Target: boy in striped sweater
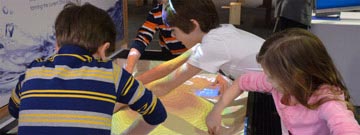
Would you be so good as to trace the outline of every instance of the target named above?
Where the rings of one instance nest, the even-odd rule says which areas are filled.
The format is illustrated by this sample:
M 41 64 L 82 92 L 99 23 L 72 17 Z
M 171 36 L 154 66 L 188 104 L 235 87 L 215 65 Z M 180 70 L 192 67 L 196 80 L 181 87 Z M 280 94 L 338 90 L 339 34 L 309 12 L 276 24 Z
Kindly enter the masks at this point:
M 9 102 L 9 111 L 12 116 L 19 119 L 19 125 L 18 134 L 45 135 L 83 135 L 87 134 L 96 135 L 102 135 L 111 134 L 111 126 L 112 114 L 117 111 L 115 104 L 119 105 L 128 104 L 132 110 L 136 111 L 142 115 L 145 121 L 138 121 L 127 130 L 125 134 L 147 134 L 154 128 L 165 120 L 167 116 L 165 109 L 159 99 L 156 97 L 130 74 L 124 70 L 118 65 L 111 61 L 107 61 L 105 55 L 107 50 L 114 48 L 116 33 L 115 26 L 108 14 L 104 11 L 88 3 L 82 6 L 69 3 L 64 8 L 58 16 L 55 22 L 55 27 L 57 43 L 56 48 L 57 53 L 47 59 L 38 59 L 31 63 L 25 73 L 20 78 L 17 87 L 13 90 L 11 98 Z

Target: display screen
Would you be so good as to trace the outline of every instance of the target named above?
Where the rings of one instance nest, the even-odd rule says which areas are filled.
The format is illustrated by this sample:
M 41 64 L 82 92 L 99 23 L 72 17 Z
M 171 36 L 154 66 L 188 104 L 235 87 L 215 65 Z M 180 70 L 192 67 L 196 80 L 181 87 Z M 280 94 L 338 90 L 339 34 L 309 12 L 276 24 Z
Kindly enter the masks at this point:
M 315 11 L 316 13 L 333 12 L 347 11 L 352 10 L 360 9 L 360 0 L 315 0 Z

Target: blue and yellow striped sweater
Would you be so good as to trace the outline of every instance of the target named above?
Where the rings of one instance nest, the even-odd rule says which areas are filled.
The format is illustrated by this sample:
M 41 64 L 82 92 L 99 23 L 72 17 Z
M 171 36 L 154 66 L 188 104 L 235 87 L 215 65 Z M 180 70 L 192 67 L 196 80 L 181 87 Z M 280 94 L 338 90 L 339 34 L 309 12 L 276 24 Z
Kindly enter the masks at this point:
M 102 61 L 95 59 L 85 50 L 74 45 L 63 45 L 58 53 L 46 60 L 38 59 L 31 63 L 25 73 L 20 77 L 18 85 L 13 91 L 9 104 L 10 114 L 19 119 L 19 135 L 24 134 L 39 135 L 43 134 L 80 135 L 103 135 L 110 134 L 111 120 L 115 102 L 129 104 L 130 108 L 142 114 L 145 121 L 150 124 L 155 125 L 163 122 L 166 118 L 166 112 L 160 100 L 156 97 L 130 74 L 117 65 L 110 61 Z

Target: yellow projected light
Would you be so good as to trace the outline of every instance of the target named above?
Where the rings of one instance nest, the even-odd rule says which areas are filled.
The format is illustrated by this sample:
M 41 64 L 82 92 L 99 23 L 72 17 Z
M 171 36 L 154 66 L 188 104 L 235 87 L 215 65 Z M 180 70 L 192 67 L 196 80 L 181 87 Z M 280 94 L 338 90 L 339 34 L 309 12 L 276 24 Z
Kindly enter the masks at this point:
M 208 134 L 206 125 L 205 120 L 207 113 L 211 110 L 216 99 L 211 100 L 198 96 L 194 94 L 196 90 L 200 90 L 212 83 L 208 80 L 214 79 L 215 75 L 203 74 L 195 76 L 191 79 L 180 86 L 167 95 L 160 98 L 166 108 L 168 115 L 167 120 L 150 133 L 150 135 L 189 135 Z M 246 109 L 247 93 L 243 93 L 238 99 L 233 102 L 232 106 L 227 108 L 223 113 L 224 134 L 243 134 L 244 116 L 245 118 Z M 112 130 L 112 134 L 119 134 L 130 126 L 136 118 L 141 117 L 135 112 L 128 109 L 126 110 L 120 111 L 113 116 Z

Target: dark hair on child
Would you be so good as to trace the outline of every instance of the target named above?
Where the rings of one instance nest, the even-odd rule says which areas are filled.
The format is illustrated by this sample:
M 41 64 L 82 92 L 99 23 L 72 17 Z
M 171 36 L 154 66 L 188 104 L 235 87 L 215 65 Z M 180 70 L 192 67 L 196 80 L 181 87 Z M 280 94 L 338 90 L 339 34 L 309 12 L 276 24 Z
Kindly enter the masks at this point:
M 105 11 L 90 4 L 86 2 L 84 5 L 80 6 L 73 3 L 69 3 L 64 6 L 64 8 L 59 14 L 56 19 L 55 24 L 55 31 L 57 43 L 59 47 L 66 44 L 70 44 L 77 45 L 87 50 L 92 54 L 96 52 L 99 46 L 103 45 L 104 43 L 109 42 L 110 46 L 109 50 L 113 50 L 115 45 L 116 36 L 116 32 L 115 25 L 112 20 L 110 16 Z
M 206 33 L 210 31 L 212 29 L 216 28 L 220 26 L 218 13 L 217 12 L 214 3 L 210 0 L 169 0 L 166 6 L 165 13 L 164 21 L 169 25 L 173 27 L 177 27 L 184 32 L 188 34 L 189 33 L 193 30 L 194 30 L 195 26 L 190 20 L 192 19 L 196 20 L 199 24 L 202 31 Z

